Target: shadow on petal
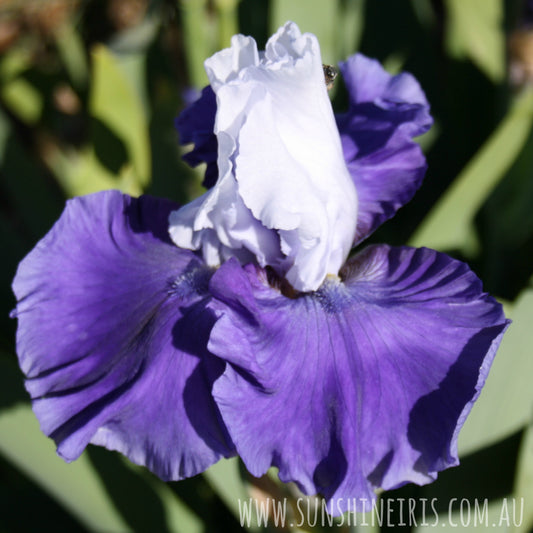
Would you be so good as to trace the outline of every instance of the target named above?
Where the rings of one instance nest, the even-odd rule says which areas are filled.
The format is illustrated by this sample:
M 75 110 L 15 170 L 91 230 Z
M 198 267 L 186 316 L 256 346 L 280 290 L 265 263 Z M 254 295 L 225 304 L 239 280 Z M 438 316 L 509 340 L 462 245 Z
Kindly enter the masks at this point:
M 87 425 L 113 403 L 118 400 L 135 385 L 142 374 L 142 364 L 134 375 L 130 380 L 115 388 L 105 395 L 90 404 L 48 435 L 57 443 L 61 443 L 66 440 L 72 435 L 84 429 Z M 87 385 L 49 394 L 48 394 L 40 400 L 45 401 L 54 398 L 64 397 L 68 399 L 71 395 L 82 392 L 87 388 Z M 60 444 L 57 451 L 62 455 Z M 68 460 L 71 460 L 70 454 L 67 454 Z
M 317 488 L 318 492 L 323 493 L 326 497 L 330 497 L 334 493 L 336 488 L 341 484 L 346 475 L 348 468 L 347 460 L 342 446 L 338 439 L 336 431 L 332 431 L 330 437 L 330 447 L 328 453 L 319 463 L 315 469 L 313 476 L 313 481 Z
M 386 474 L 391 466 L 394 455 L 394 451 L 390 450 L 381 460 L 371 473 L 367 477 L 370 482 L 373 486 L 380 487 L 382 484 L 383 479 Z
M 136 201 L 125 202 L 123 213 L 127 221 L 129 229 L 135 233 L 150 233 L 159 241 L 163 243 L 172 244 L 168 232 L 168 218 L 171 212 L 179 207 L 176 203 L 166 199 L 152 197 L 145 194 Z
M 186 309 L 182 309 L 183 316 L 175 325 L 172 330 L 173 344 L 177 350 L 198 358 L 198 363 L 185 382 L 183 393 L 184 408 L 190 423 L 200 438 L 208 445 L 215 449 L 223 448 L 229 450 L 233 450 L 234 446 L 222 420 L 219 410 L 211 395 L 204 392 L 212 390 L 213 384 L 222 374 L 225 369 L 225 362 L 209 353 L 207 349 L 207 342 L 212 328 L 217 319 L 215 312 L 206 307 L 208 299 L 207 298 L 198 302 Z M 218 424 L 206 424 L 205 420 L 216 420 Z
M 504 324 L 484 329 L 473 336 L 463 350 L 455 363 L 451 366 L 447 375 L 436 390 L 420 398 L 411 411 L 408 428 L 408 439 L 414 449 L 419 450 L 422 454 L 415 466 L 415 470 L 425 473 L 431 473 L 458 464 L 456 445 L 458 432 L 475 401 L 485 380 L 500 337 L 508 325 Z M 486 357 L 491 360 L 483 362 Z

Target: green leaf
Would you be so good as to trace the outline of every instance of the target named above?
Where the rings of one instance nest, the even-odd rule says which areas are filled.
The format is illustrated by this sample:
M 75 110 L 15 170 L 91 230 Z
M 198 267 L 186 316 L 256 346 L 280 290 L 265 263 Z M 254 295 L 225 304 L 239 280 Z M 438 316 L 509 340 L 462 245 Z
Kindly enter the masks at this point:
M 239 517 L 239 499 L 243 500 L 247 500 L 250 496 L 242 479 L 240 472 L 239 462 L 238 458 L 232 458 L 227 460 L 223 459 L 208 469 L 204 475 L 213 489 L 237 518 Z
M 157 36 L 160 29 L 161 21 L 160 13 L 156 10 L 151 10 L 145 16 L 140 23 L 124 30 L 113 36 L 109 44 L 109 48 L 118 56 L 123 56 L 144 55 Z
M 16 213 L 18 229 L 22 235 L 29 236 L 33 241 L 42 237 L 44 232 L 52 225 L 62 208 L 62 200 L 55 189 L 46 181 L 44 172 L 35 161 L 32 152 L 18 139 L 15 130 L 11 128 L 4 115 L 0 112 L 0 129 L 4 129 L 4 137 L 3 144 L 0 148 L 1 155 L 2 193 L 6 201 Z M 7 257 L 4 262 L 12 261 L 15 257 Z
M 80 196 L 107 189 L 118 189 L 133 196 L 138 196 L 144 192 L 138 181 L 138 176 L 131 164 L 123 164 L 116 174 L 110 171 L 97 157 L 93 148 L 88 147 L 78 152 L 64 152 L 57 148 L 50 149 L 45 158 L 47 163 L 53 171 L 58 182 L 68 197 Z
M 0 60 L 0 76 L 4 82 L 11 80 L 17 77 L 32 66 L 33 59 L 32 58 L 32 51 L 26 47 L 19 46 L 10 49 Z
M 83 41 L 81 37 L 72 24 L 64 24 L 55 35 L 57 49 L 60 57 L 75 87 L 79 89 L 86 87 L 89 76 L 89 68 Z
M 125 145 L 131 164 L 134 179 L 139 186 L 144 187 L 149 183 L 150 175 L 150 155 L 147 119 L 140 96 L 142 90 L 135 87 L 116 59 L 104 45 L 96 45 L 92 52 L 93 69 L 92 73 L 93 79 L 90 98 L 90 111 L 91 115 L 106 125 Z
M 533 408 L 533 397 L 530 378 L 533 374 L 533 357 L 531 357 L 531 347 L 533 343 L 533 328 L 531 328 L 531 318 L 533 314 L 533 288 L 523 292 L 513 308 L 511 315 L 513 322 L 505 334 L 490 371 L 488 379 L 459 436 L 459 455 L 465 455 L 502 439 L 525 426 L 530 419 Z
M 150 181 L 151 167 L 150 144 L 147 118 L 143 102 L 144 92 L 144 57 L 140 54 L 127 54 L 118 59 L 102 44 L 93 49 L 93 78 L 90 99 L 90 113 L 94 119 L 93 130 L 93 146 L 87 146 L 78 151 L 65 151 L 51 144 L 44 155 L 46 162 L 53 172 L 60 185 L 68 196 L 84 195 L 101 190 L 114 188 L 135 196 L 141 195 Z M 118 167 L 112 165 L 118 161 Z M 109 156 L 113 159 L 110 163 Z
M 288 21 L 292 21 L 297 24 L 302 32 L 309 32 L 316 35 L 320 44 L 323 63 L 330 64 L 336 64 L 339 58 L 337 44 L 338 29 L 337 24 L 337 16 L 339 5 L 339 0 L 329 0 L 325 2 L 321 0 L 273 0 L 271 4 L 270 33 L 273 34 L 277 29 Z
M 126 524 L 114 508 L 107 497 L 102 483 L 94 471 L 87 457 L 83 455 L 72 464 L 67 464 L 55 454 L 53 442 L 41 433 L 36 418 L 28 405 L 18 405 L 0 412 L 0 452 L 8 460 L 58 501 L 89 529 L 96 532 L 123 533 L 129 530 Z
M 165 510 L 167 526 L 170 532 L 177 533 L 203 533 L 205 528 L 201 520 L 195 515 L 182 503 L 165 483 L 154 478 L 152 478 L 153 489 L 158 495 Z
M 117 452 L 113 452 L 97 446 L 90 446 L 86 452 L 97 473 L 104 483 L 105 490 L 110 500 L 130 527 L 129 529 L 138 533 L 151 533 L 155 531 L 159 533 L 202 533 L 204 525 L 200 519 L 181 502 L 168 485 L 149 472 L 146 468 L 132 464 L 129 460 Z
M 230 46 L 231 42 L 231 37 L 239 32 L 238 27 L 238 8 L 239 0 L 214 0 L 215 9 L 217 11 L 219 43 L 219 48 L 225 48 Z
M 502 179 L 520 152 L 528 138 L 533 122 L 533 89 L 523 93 L 518 97 L 502 122 L 460 174 L 419 226 L 410 241 L 413 246 L 426 246 L 439 249 L 460 249 L 468 253 L 468 247 L 472 240 L 473 231 L 472 223 L 476 213 L 500 179 Z
M 151 109 L 151 103 L 149 100 L 148 89 L 146 81 L 146 67 L 148 50 L 158 35 L 161 25 L 161 18 L 158 12 L 154 10 L 146 15 L 140 23 L 117 34 L 110 41 L 107 49 L 116 62 L 122 73 L 126 78 L 131 88 L 135 90 L 143 106 L 144 113 L 148 115 Z
M 27 50 L 21 47 L 16 47 L 9 50 L 0 61 L 0 96 L 7 106 L 19 119 L 28 124 L 34 124 L 40 118 L 44 105 L 43 98 L 39 91 L 24 78 L 22 76 L 32 65 L 32 60 L 31 53 Z
M 530 424 L 524 435 L 519 454 L 515 482 L 514 498 L 517 506 L 521 504 L 523 498 L 524 514 L 521 525 L 516 525 L 512 531 L 516 533 L 529 533 L 533 528 L 533 424 Z
M 1 90 L 1 97 L 8 107 L 19 119 L 28 124 L 35 124 L 41 116 L 44 104 L 41 93 L 36 88 L 23 78 L 16 78 L 6 83 Z
M 207 5 L 207 0 L 179 0 L 180 13 L 183 31 L 184 43 L 184 52 L 186 56 L 187 68 L 191 85 L 197 89 L 200 89 L 208 84 L 208 79 L 203 65 L 205 60 L 213 54 L 214 48 L 213 30 L 208 16 Z
M 337 56 L 333 59 L 345 59 L 356 51 L 359 47 L 363 32 L 364 26 L 364 18 L 365 0 L 345 0 L 340 2 L 339 8 L 337 12 L 337 18 L 336 23 L 337 31 L 335 32 L 337 37 Z
M 496 82 L 502 81 L 505 74 L 505 38 L 503 24 L 503 2 L 499 0 L 446 0 L 449 18 L 447 25 L 446 43 L 450 55 L 459 59 L 468 57 L 489 77 Z

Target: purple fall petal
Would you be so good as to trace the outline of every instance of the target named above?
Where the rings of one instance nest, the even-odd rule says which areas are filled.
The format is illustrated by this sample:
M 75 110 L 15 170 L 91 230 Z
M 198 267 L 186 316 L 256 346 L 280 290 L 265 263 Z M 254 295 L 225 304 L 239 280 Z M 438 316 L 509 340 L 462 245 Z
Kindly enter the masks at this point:
M 210 290 L 217 299 L 211 301 L 220 316 L 212 331 L 208 349 L 230 363 L 214 385 L 214 396 L 238 452 L 253 475 L 260 476 L 272 465 L 277 466 L 282 481 L 295 481 L 306 494 L 321 493 L 328 500 L 332 514 L 344 513 L 354 498 L 373 498 L 374 487 L 390 489 L 411 481 L 422 485 L 433 480 L 438 471 L 457 464 L 457 434 L 482 387 L 507 322 L 498 303 L 482 291 L 481 283 L 466 265 L 433 250 L 374 246 L 362 251 L 347 264 L 342 273 L 344 281 L 329 278 L 319 290 L 291 299 L 265 284 L 265 272 L 252 266 L 241 269 L 234 260 L 227 263 L 210 279 Z
M 392 77 L 378 62 L 357 53 L 340 66 L 349 95 L 350 103 L 348 112 L 336 116 L 347 165 L 356 186 L 359 200 L 359 208 L 356 243 L 361 241 L 385 221 L 394 215 L 399 208 L 409 201 L 420 186 L 426 170 L 425 158 L 420 148 L 412 139 L 428 130 L 432 123 L 426 98 L 415 78 L 406 72 Z
M 232 455 L 233 449 L 210 393 L 212 383 L 224 368 L 224 364 L 207 353 L 206 344 L 214 319 L 213 313 L 206 308 L 208 279 L 212 274 L 192 252 L 177 249 L 167 235 L 168 213 L 177 206 L 171 202 L 148 197 L 133 199 L 114 190 L 69 200 L 62 217 L 20 265 L 13 286 L 18 303 L 15 313 L 18 319 L 17 344 L 20 365 L 27 378 L 26 384 L 43 431 L 57 442 L 59 454 L 69 461 L 77 458 L 89 442 L 120 451 L 136 463 L 145 465 L 164 479 L 178 479 L 199 473 L 223 456 Z

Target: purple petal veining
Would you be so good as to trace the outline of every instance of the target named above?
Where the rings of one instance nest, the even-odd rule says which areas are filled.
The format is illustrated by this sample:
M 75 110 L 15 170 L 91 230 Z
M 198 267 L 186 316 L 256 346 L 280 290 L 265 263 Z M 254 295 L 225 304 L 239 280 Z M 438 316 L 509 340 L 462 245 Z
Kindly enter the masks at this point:
M 231 364 L 214 384 L 214 396 L 238 452 L 252 474 L 260 476 L 271 466 L 277 466 L 282 481 L 295 481 L 306 494 L 324 494 L 334 515 L 345 511 L 351 498 L 374 498 L 373 488 L 391 489 L 410 481 L 422 484 L 432 481 L 438 471 L 457 464 L 457 435 L 486 378 L 493 357 L 507 324 L 500 305 L 481 290 L 481 283 L 465 264 L 431 250 L 377 246 L 367 248 L 344 266 L 344 281 L 330 279 L 316 292 L 289 299 L 264 283 L 265 272 L 250 266 L 243 271 L 235 262 L 228 263 L 211 278 L 210 289 L 216 298 L 210 302 L 220 316 L 211 333 L 208 349 Z
M 26 387 L 33 400 L 33 408 L 44 432 L 57 442 L 59 454 L 69 461 L 77 458 L 89 442 L 120 451 L 138 464 L 146 465 L 163 479 L 178 479 L 199 473 L 221 457 L 233 455 L 233 448 L 210 393 L 212 381 L 222 372 L 224 365 L 207 353 L 206 344 L 214 319 L 213 313 L 206 308 L 208 279 L 211 273 L 195 255 L 172 245 L 167 233 L 167 217 L 176 204 L 148 197 L 133 199 L 114 190 L 69 200 L 61 218 L 20 265 L 13 286 L 18 302 L 15 313 L 18 319 L 17 346 L 20 365 L 27 378 Z

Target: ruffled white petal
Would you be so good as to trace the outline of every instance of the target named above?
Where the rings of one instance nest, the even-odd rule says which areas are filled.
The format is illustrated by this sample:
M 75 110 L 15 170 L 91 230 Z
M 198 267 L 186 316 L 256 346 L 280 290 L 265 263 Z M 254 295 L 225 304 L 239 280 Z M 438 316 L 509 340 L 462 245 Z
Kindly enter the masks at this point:
M 287 23 L 269 41 L 263 55 L 257 52 L 255 40 L 240 35 L 233 38 L 231 47 L 206 60 L 206 69 L 217 98 L 215 132 L 217 136 L 219 179 L 216 185 L 195 203 L 172 214 L 169 233 L 178 246 L 191 249 L 204 249 L 204 241 L 210 241 L 210 256 L 205 258 L 211 265 L 219 264 L 230 255 L 242 256 L 245 248 L 261 266 L 271 265 L 298 290 L 309 291 L 317 289 L 328 274 L 337 274 L 348 254 L 354 239 L 357 214 L 357 195 L 344 161 L 339 135 L 325 86 L 319 46 L 315 36 L 301 33 L 295 23 Z M 215 234 L 218 244 L 213 246 Z

